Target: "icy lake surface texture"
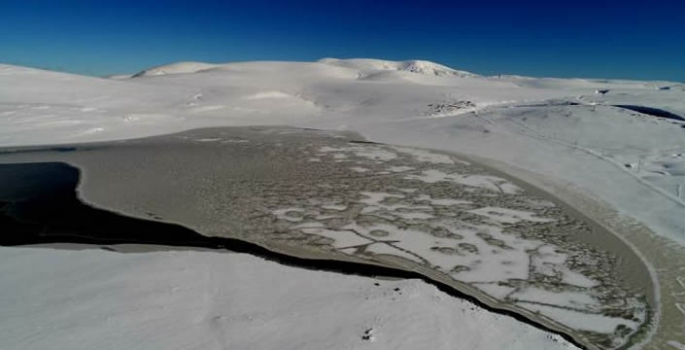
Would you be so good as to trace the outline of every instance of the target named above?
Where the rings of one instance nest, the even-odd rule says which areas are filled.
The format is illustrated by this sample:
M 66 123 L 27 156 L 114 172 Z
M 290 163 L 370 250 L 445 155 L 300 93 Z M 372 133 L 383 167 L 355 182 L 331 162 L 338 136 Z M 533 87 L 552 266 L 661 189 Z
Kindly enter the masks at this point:
M 653 313 L 650 298 L 630 283 L 619 267 L 622 258 L 584 240 L 594 228 L 550 200 L 469 160 L 448 153 L 367 142 L 351 134 L 289 128 L 214 128 L 144 139 L 78 146 L 68 152 L 36 151 L 5 154 L 7 158 L 66 161 L 85 170 L 85 180 L 80 191 L 83 200 L 131 215 L 180 223 L 206 235 L 236 237 L 289 253 L 344 260 L 362 261 L 416 271 L 449 283 L 463 292 L 475 294 L 487 303 L 515 311 L 568 332 L 584 343 L 600 348 L 619 348 L 640 340 L 651 326 Z M 125 168 L 126 180 L 120 177 Z

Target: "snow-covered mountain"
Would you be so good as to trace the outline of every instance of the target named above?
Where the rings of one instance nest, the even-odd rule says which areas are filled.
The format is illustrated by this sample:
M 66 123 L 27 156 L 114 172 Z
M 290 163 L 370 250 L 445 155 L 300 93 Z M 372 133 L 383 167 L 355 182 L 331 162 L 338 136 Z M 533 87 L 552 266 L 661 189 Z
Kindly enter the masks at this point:
M 344 59 L 326 58 L 318 61 L 318 62 L 326 64 L 350 68 L 360 71 L 362 74 L 367 76 L 376 73 L 386 71 L 397 71 L 414 73 L 424 75 L 442 77 L 471 77 L 476 75 L 469 72 L 457 70 L 451 68 L 437 63 L 421 60 L 397 61 L 393 61 L 374 59 Z

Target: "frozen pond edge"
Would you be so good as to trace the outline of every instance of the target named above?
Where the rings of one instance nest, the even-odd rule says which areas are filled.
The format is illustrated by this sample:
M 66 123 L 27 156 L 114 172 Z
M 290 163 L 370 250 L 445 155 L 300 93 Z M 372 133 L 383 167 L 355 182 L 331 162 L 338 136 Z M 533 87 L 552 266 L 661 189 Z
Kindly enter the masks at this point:
M 290 246 L 268 246 L 266 247 L 275 250 L 286 250 L 289 254 L 298 255 L 313 255 L 311 251 L 304 251 L 296 249 Z M 444 279 L 444 276 L 442 276 L 429 269 L 417 269 L 416 266 L 406 266 L 405 268 L 412 270 L 417 271 L 431 277 L 436 280 Z M 80 188 L 80 193 L 81 197 L 88 197 L 88 193 L 82 185 Z M 348 260 L 351 259 L 349 256 L 345 256 L 333 257 L 329 255 L 324 255 L 328 258 L 335 258 Z M 377 156 L 381 158 L 386 157 L 387 159 L 387 155 L 379 154 L 376 155 L 372 154 L 366 154 L 374 159 Z M 476 290 L 471 290 L 469 293 L 470 294 L 483 294 Z M 513 180 L 518 184 L 516 185 L 525 186 L 525 183 L 519 181 Z M 441 281 L 441 282 L 450 284 L 450 285 L 454 283 L 451 279 L 450 281 Z M 541 318 L 529 313 L 528 317 L 533 318 Z M 208 138 L 197 139 L 200 142 L 205 142 Z M 87 149 L 89 147 L 86 145 L 80 145 L 79 148 L 83 148 Z M 498 302 L 495 300 L 488 300 L 488 302 L 494 304 Z M 466 289 L 470 288 L 470 286 L 460 286 L 460 288 Z M 97 201 L 91 201 L 99 205 L 104 204 Z M 490 297 L 483 295 L 480 298 L 487 299 Z M 515 308 L 516 312 L 521 313 L 521 309 Z M 87 165 L 84 171 L 88 175 L 88 170 Z M 124 213 L 130 214 L 129 210 L 123 210 Z M 116 144 L 121 142 L 113 142 L 111 143 L 104 143 L 107 144 Z M 464 157 L 465 159 L 472 160 L 467 157 Z M 568 332 L 568 329 L 565 329 L 564 332 Z M 61 155 L 66 155 L 69 153 L 64 153 Z M 30 155 L 29 158 L 33 157 L 33 155 Z M 20 155 L 18 152 L 16 155 Z M 369 263 L 366 260 L 365 263 Z M 463 157 L 461 155 L 458 157 Z M 511 176 L 506 176 L 509 178 Z M 263 244 L 265 242 L 260 242 Z

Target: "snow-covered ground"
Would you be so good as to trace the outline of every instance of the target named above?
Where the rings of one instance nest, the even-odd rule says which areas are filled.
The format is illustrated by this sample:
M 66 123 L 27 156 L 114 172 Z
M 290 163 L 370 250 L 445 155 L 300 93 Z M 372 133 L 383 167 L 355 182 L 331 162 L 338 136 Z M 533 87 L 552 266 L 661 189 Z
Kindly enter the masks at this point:
M 196 251 L 178 251 L 135 253 L 119 253 L 93 249 L 77 251 L 40 248 L 0 248 L 0 274 L 2 278 L 0 334 L 3 349 L 41 350 L 48 349 L 147 349 L 259 350 L 314 349 L 517 349 L 577 349 L 559 337 L 539 330 L 509 317 L 491 313 L 467 301 L 454 298 L 419 280 L 388 281 L 287 267 L 249 255 Z
M 131 78 L 101 79 L 64 74 L 0 64 L 0 146 L 12 146 L 80 142 L 132 138 L 208 126 L 249 125 L 291 125 L 329 129 L 358 131 L 373 141 L 454 151 L 499 161 L 511 170 L 523 169 L 607 205 L 622 216 L 643 223 L 658 235 L 683 243 L 685 234 L 685 120 L 660 118 L 629 109 L 624 106 L 644 106 L 658 109 L 676 116 L 685 117 L 685 85 L 666 82 L 643 82 L 576 79 L 540 79 L 512 76 L 483 77 L 424 61 L 393 62 L 376 60 L 344 60 L 327 59 L 314 63 L 280 62 L 254 62 L 226 64 L 181 63 L 147 70 Z M 36 260 L 35 266 L 54 257 L 42 250 L 26 258 Z M 465 323 L 466 314 L 457 312 L 450 322 Z M 14 249 L 1 249 L 0 258 L 12 256 Z M 685 339 L 674 339 L 669 345 L 677 349 Z M 199 254 L 183 259 L 202 261 Z M 441 174 L 423 174 L 427 181 Z M 676 303 L 672 310 L 685 309 L 685 305 Z M 542 182 L 536 184 L 548 190 L 554 189 Z M 468 178 L 451 181 L 481 181 Z M 385 155 L 369 154 L 379 159 Z M 113 261 L 111 271 L 118 271 Z

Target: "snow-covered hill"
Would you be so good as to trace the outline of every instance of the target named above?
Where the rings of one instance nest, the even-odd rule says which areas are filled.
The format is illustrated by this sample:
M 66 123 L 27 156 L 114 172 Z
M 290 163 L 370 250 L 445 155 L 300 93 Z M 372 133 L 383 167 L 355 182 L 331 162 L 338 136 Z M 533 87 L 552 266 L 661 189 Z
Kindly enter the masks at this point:
M 348 68 L 357 71 L 360 77 L 365 77 L 384 72 L 407 72 L 422 75 L 441 77 L 472 77 L 477 75 L 469 72 L 456 70 L 446 66 L 433 62 L 420 60 L 400 61 L 393 61 L 373 59 L 342 59 L 326 58 L 318 61 L 318 63 L 333 66 Z M 196 62 L 179 62 L 160 66 L 144 70 L 133 75 L 133 77 L 158 76 L 162 75 L 194 73 L 211 70 L 239 70 L 246 63 L 237 63 L 215 64 Z
M 152 76 L 165 75 L 170 74 L 174 74 L 193 73 L 217 67 L 218 65 L 206 63 L 198 62 L 179 62 L 177 63 L 169 64 L 156 67 L 144 70 L 133 75 L 133 77 Z

